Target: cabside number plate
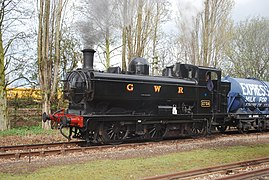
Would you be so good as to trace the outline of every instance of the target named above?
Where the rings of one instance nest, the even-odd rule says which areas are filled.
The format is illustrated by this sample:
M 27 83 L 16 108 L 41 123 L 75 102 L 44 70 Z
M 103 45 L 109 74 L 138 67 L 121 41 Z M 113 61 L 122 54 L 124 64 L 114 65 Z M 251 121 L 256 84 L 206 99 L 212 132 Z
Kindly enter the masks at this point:
M 201 100 L 201 107 L 206 108 L 211 107 L 211 101 L 209 100 Z

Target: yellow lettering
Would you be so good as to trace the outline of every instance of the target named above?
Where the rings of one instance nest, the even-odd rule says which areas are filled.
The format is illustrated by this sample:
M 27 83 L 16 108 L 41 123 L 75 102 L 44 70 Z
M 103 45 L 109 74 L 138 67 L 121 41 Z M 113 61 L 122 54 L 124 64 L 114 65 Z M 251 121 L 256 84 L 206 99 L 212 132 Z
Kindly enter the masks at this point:
M 132 84 L 128 84 L 126 87 L 127 91 L 132 92 L 134 89 L 134 85 Z
M 184 92 L 183 91 L 183 87 L 178 87 L 178 94 L 183 94 Z
M 161 86 L 158 86 L 154 85 L 154 91 L 159 93 L 161 89 Z

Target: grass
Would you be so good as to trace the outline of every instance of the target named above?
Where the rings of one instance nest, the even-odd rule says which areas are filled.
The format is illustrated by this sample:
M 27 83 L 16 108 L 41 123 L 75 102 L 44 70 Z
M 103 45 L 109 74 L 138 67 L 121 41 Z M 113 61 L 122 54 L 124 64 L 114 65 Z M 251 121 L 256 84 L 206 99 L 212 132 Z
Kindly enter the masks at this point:
M 34 172 L 35 173 L 29 173 L 17 175 L 6 174 L 0 173 L 0 179 L 91 179 L 95 180 L 108 179 L 116 180 L 125 179 L 139 179 L 143 177 L 151 176 L 168 173 L 205 167 L 245 160 L 269 156 L 269 143 L 264 145 L 246 146 L 241 146 L 222 148 L 209 149 L 195 150 L 187 152 L 182 152 L 147 158 L 138 158 L 118 160 L 106 160 L 90 161 L 86 163 L 61 166 L 55 166 L 48 168 L 44 168 Z
M 39 134 L 51 134 L 56 132 L 54 131 L 50 129 L 51 130 L 46 130 L 41 127 L 41 125 L 39 126 L 23 127 L 13 128 L 8 130 L 0 131 L 0 137 L 16 135 L 19 136 L 23 136 Z

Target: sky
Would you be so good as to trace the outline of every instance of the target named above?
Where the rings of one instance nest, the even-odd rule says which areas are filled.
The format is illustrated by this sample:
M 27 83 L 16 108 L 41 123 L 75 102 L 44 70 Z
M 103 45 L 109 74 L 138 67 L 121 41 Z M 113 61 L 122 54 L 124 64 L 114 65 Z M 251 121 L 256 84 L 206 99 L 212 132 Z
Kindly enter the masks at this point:
M 233 19 L 235 23 L 246 20 L 248 18 L 257 17 L 255 16 L 265 17 L 269 18 L 269 0 L 234 0 L 235 2 L 234 6 L 232 10 L 232 19 Z M 178 8 L 183 9 L 182 14 L 183 18 L 186 22 L 190 22 L 192 18 L 190 18 L 199 12 L 203 11 L 204 5 L 204 0 L 169 0 L 172 6 L 171 7 L 171 17 L 172 21 L 167 22 L 164 26 L 165 32 L 176 32 L 177 30 L 176 23 L 174 20 L 177 16 L 176 12 L 178 11 Z
M 235 0 L 235 5 L 232 14 L 232 16 L 235 21 L 236 22 L 244 20 L 250 17 L 257 16 L 265 17 L 269 17 L 269 12 L 268 7 L 269 9 L 269 0 Z
M 257 16 L 269 17 L 269 9 L 268 11 L 269 5 L 269 0 L 235 0 L 235 4 L 233 9 L 232 12 L 232 17 L 235 21 L 236 22 L 244 20 L 250 17 Z M 180 3 L 186 10 L 185 12 L 189 14 L 193 14 L 192 10 L 193 11 L 201 11 L 203 8 L 203 0 L 169 0 L 172 4 L 172 8 L 175 12 L 177 8 L 177 4 Z

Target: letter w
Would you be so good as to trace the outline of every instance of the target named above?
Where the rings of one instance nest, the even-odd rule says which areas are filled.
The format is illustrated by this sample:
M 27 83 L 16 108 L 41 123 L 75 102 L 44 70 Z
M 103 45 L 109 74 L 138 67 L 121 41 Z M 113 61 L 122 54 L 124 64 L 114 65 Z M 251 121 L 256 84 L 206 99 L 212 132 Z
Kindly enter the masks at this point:
M 155 84 L 154 89 L 154 91 L 159 93 L 161 89 L 161 86 L 156 86 Z

